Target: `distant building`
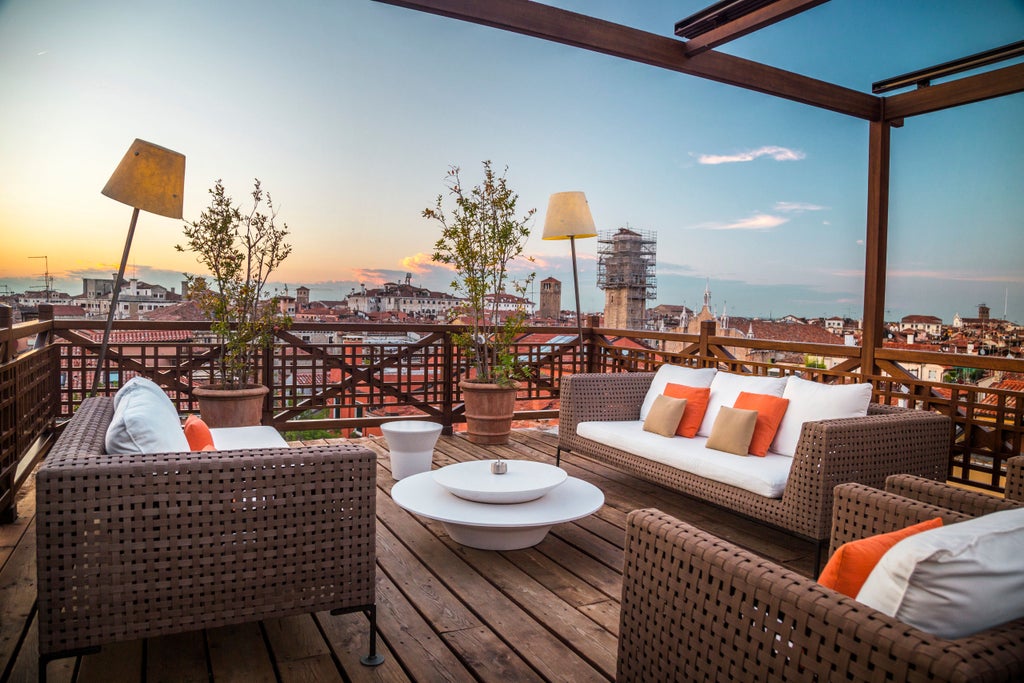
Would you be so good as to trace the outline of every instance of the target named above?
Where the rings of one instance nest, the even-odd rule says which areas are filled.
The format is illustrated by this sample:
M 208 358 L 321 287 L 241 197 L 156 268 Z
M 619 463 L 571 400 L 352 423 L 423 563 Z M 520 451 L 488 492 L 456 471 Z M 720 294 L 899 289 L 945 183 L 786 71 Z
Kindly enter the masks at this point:
M 169 289 L 160 285 L 151 284 L 132 278 L 123 281 L 115 313 L 115 319 L 136 319 L 147 313 L 180 303 L 183 298 L 181 294 L 176 293 L 173 287 Z M 90 317 L 106 317 L 109 312 L 116 275 L 109 279 L 95 278 L 83 278 L 83 291 L 70 302 L 83 308 Z
M 615 233 L 603 233 L 599 239 L 597 286 L 605 292 L 604 318 L 606 327 L 618 329 L 644 329 L 646 301 L 654 298 L 656 291 L 655 267 L 656 263 L 656 238 L 652 231 L 639 232 L 628 228 L 620 228 Z
M 432 291 L 426 288 L 411 285 L 411 274 L 407 274 L 404 283 L 386 283 L 380 288 L 353 290 L 347 297 L 348 306 L 352 312 L 366 315 L 390 312 L 398 312 L 418 318 L 441 319 L 448 317 L 449 313 L 460 304 L 461 300 L 446 293 Z
M 904 332 L 911 332 L 917 334 L 923 333 L 931 337 L 940 337 L 942 334 L 943 324 L 942 319 L 934 316 L 924 315 L 906 315 L 901 320 L 901 330 Z
M 561 282 L 553 277 L 549 277 L 541 281 L 540 286 L 540 301 L 539 318 L 558 320 L 561 313 Z

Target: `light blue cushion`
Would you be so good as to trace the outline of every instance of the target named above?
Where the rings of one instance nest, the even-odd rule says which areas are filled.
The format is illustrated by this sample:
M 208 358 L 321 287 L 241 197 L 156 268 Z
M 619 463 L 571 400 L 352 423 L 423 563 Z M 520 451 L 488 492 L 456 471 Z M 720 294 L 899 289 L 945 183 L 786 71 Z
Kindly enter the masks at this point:
M 141 453 L 186 452 L 190 449 L 181 426 L 180 419 L 171 401 L 153 382 L 137 376 L 124 385 L 115 398 L 115 410 L 113 418 L 106 432 L 105 447 L 107 453 Z

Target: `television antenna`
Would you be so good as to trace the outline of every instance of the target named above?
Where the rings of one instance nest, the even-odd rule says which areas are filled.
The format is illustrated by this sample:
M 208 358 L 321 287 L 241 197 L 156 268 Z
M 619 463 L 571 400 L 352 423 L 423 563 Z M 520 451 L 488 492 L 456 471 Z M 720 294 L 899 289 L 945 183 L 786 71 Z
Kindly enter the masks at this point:
M 52 292 L 52 278 L 48 269 L 48 255 L 44 255 L 42 256 L 30 256 L 29 259 L 44 259 L 44 286 L 43 288 L 46 293 Z

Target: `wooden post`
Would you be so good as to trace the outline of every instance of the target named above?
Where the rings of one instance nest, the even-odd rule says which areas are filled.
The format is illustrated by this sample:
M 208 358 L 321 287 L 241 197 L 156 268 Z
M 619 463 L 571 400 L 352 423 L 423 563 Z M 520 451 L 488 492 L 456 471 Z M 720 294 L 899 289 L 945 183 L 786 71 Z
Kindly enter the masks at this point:
M 590 315 L 588 320 L 587 333 L 586 331 L 588 352 L 584 359 L 584 367 L 587 372 L 596 373 L 602 371 L 600 363 L 600 353 L 597 349 L 596 337 L 593 329 L 599 327 L 600 319 L 598 315 Z
M 274 355 L 273 348 L 275 336 L 270 343 L 265 346 L 262 350 L 261 379 L 262 384 L 268 387 L 269 391 L 264 395 L 263 404 L 262 417 L 261 424 L 273 426 L 273 399 L 277 388 L 274 383 L 273 362 Z
M 455 383 L 459 379 L 454 367 L 455 360 L 454 347 L 450 330 L 446 330 L 443 335 L 442 398 L 442 434 L 448 436 L 453 435 Z
M 12 326 L 13 328 L 13 308 L 5 304 L 0 304 L 0 335 L 4 335 L 0 339 L 0 364 L 5 364 L 14 358 L 16 351 L 16 343 L 13 337 Z
M 714 336 L 716 332 L 716 322 L 712 320 L 701 321 L 699 332 L 699 360 L 700 367 L 714 367 L 718 364 L 713 358 L 710 348 L 709 337 Z
M 867 221 L 866 228 L 863 327 L 864 331 L 861 350 L 861 374 L 867 379 L 876 373 L 875 350 L 882 346 L 884 331 L 884 314 L 887 260 L 887 235 L 890 159 L 890 138 L 891 124 L 884 120 L 870 122 L 869 149 Z

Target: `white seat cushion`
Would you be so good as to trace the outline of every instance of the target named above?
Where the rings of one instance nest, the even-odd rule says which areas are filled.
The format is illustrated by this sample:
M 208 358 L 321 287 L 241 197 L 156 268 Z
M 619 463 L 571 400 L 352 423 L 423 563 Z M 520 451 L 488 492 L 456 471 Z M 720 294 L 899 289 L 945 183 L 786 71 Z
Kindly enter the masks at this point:
M 763 377 L 723 372 L 718 372 L 710 385 L 711 392 L 704 418 L 696 434 L 706 437 L 710 435 L 720 407 L 724 405 L 729 407 L 733 406 L 740 392 L 744 392 L 782 397 L 786 384 L 786 378 Z
M 886 552 L 870 574 L 856 597 L 857 601 L 924 631 L 943 638 L 953 639 L 960 638 L 1024 617 L 1024 508 L 997 512 L 917 534 L 901 541 Z
M 870 383 L 834 385 L 828 385 L 790 376 L 782 396 L 789 399 L 789 404 L 770 447 L 770 450 L 783 455 L 794 455 L 805 422 L 822 420 L 866 416 L 871 397 L 872 388 Z
M 119 396 L 112 420 L 105 435 L 105 449 L 107 453 L 145 453 L 188 452 L 190 448 L 183 431 L 180 419 L 170 399 L 161 391 L 153 391 L 149 385 L 157 386 L 148 380 L 137 382 L 140 378 L 134 378 L 118 392 Z
M 692 438 L 662 436 L 642 430 L 642 420 L 606 422 L 596 421 L 578 423 L 577 434 L 582 437 L 689 472 L 708 479 L 737 487 L 770 498 L 781 498 L 788 478 L 793 458 L 770 453 L 765 458 L 741 456 L 706 448 L 707 439 L 699 436 Z
M 216 450 L 222 450 L 288 447 L 287 443 L 281 435 L 273 426 L 246 426 L 244 427 L 212 428 L 210 430 Z
M 647 416 L 657 396 L 664 393 L 666 385 L 670 382 L 694 387 L 709 387 L 717 373 L 717 369 L 711 368 L 696 369 L 687 367 L 666 364 L 661 366 L 657 371 L 640 409 L 640 420 L 643 421 Z

